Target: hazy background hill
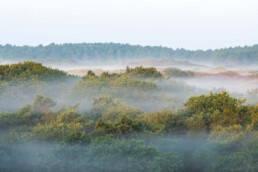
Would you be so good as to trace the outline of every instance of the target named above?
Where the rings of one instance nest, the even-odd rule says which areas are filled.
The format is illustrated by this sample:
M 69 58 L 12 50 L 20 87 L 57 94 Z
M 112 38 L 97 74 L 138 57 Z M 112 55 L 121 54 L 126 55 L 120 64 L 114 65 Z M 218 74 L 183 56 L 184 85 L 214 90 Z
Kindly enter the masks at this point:
M 175 49 L 158 46 L 145 46 L 124 44 L 106 43 L 90 43 L 70 44 L 52 44 L 45 46 L 40 45 L 35 47 L 29 46 L 0 45 L 0 63 L 6 63 L 28 60 L 38 61 L 47 64 L 55 64 L 84 65 L 95 65 L 102 64 L 105 60 L 105 65 L 110 64 L 114 65 L 115 64 L 140 60 L 162 60 L 166 59 L 169 60 L 186 61 L 199 64 L 209 64 L 221 66 L 225 65 L 230 66 L 238 65 L 247 66 L 258 64 L 258 44 L 251 46 L 229 48 L 212 50 L 199 50 L 193 51 L 182 49 Z

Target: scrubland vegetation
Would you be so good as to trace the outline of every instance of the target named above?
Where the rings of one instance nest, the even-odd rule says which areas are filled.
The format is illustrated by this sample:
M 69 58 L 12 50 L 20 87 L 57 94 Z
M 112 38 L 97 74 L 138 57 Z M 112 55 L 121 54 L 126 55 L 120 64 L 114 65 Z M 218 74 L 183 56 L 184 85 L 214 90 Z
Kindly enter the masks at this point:
M 99 76 L 90 70 L 84 77 L 73 76 L 61 71 L 45 67 L 38 63 L 28 62 L 17 64 L 0 66 L 0 135 L 0 171 L 156 171 L 258 171 L 258 105 L 254 103 L 249 103 L 244 99 L 219 90 L 212 92 L 189 86 L 179 81 L 170 79 L 176 77 L 193 77 L 194 73 L 169 68 L 165 73 L 171 77 L 166 77 L 154 68 L 145 68 L 141 67 L 127 68 L 125 72 L 120 74 L 104 72 Z M 255 89 L 251 95 L 256 100 Z

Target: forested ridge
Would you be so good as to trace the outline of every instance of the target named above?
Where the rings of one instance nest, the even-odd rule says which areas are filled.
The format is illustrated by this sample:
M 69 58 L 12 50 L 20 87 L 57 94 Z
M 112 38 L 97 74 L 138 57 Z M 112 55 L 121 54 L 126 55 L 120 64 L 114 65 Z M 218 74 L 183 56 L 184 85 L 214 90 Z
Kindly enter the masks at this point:
M 0 104 L 1 108 L 0 113 L 0 171 L 64 171 L 144 171 L 187 171 L 215 171 L 244 171 L 256 172 L 258 167 L 258 104 L 248 104 L 244 98 L 236 98 L 225 91 L 211 92 L 203 94 L 196 89 L 174 81 L 172 77 L 193 77 L 192 73 L 174 69 L 165 71 L 171 76 L 167 78 L 153 67 L 145 68 L 141 66 L 133 68 L 127 67 L 124 73 L 114 73 L 104 72 L 97 76 L 91 69 L 82 77 L 75 77 L 58 70 L 44 67 L 41 63 L 28 62 L 0 66 Z M 85 103 L 86 99 L 90 99 L 90 104 Z M 187 98 L 193 92 L 199 95 L 194 95 Z M 24 104 L 17 103 L 20 98 Z M 4 110 L 4 106 L 11 106 Z
M 249 64 L 258 63 L 258 45 L 249 46 L 241 47 L 227 48 L 212 50 L 199 50 L 193 51 L 182 49 L 174 49 L 165 47 L 157 46 L 145 46 L 124 44 L 106 43 L 86 43 L 74 44 L 68 43 L 66 44 L 52 44 L 45 46 L 40 45 L 32 47 L 33 46 L 20 46 L 4 45 L 0 45 L 0 59 L 10 61 L 18 61 L 31 60 L 43 62 L 48 61 L 60 61 L 58 62 L 75 61 L 73 62 L 81 61 L 92 62 L 90 61 L 98 62 L 101 60 L 119 61 L 140 59 L 162 59 L 166 58 L 170 59 L 198 61 L 224 63 L 226 62 L 230 64 Z

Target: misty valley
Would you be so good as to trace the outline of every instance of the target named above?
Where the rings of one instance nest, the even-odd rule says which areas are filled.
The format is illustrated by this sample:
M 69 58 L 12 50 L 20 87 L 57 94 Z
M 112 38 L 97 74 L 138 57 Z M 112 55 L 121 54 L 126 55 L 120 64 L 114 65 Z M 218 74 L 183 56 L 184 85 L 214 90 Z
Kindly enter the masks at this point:
M 258 0 L 0 0 L 0 172 L 258 172 Z
M 184 62 L 168 64 L 155 60 L 149 60 L 148 63 L 136 62 L 130 62 L 132 67 L 113 66 L 108 69 L 90 67 L 71 69 L 66 69 L 60 65 L 59 69 L 48 67 L 38 62 L 28 61 L 0 65 L 0 171 L 156 171 L 256 171 L 258 167 L 258 71 L 250 68 L 236 68 L 199 66 Z

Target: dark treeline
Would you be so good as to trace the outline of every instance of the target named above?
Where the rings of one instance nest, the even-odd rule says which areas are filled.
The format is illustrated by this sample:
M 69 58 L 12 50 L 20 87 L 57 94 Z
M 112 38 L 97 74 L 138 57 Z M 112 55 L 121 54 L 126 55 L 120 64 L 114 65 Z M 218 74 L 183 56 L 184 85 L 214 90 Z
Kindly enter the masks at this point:
M 89 63 L 93 62 L 95 63 L 102 62 L 102 60 L 108 60 L 111 62 L 120 62 L 128 60 L 145 59 L 162 59 L 166 58 L 170 59 L 185 60 L 198 61 L 211 62 L 215 63 L 215 62 L 223 64 L 227 62 L 230 64 L 253 64 L 258 62 L 258 45 L 250 46 L 240 47 L 211 50 L 202 51 L 202 50 L 193 51 L 182 49 L 174 49 L 163 47 L 159 47 L 145 46 L 124 44 L 106 43 L 82 43 L 80 44 L 52 44 L 45 46 L 40 45 L 35 47 L 29 46 L 23 46 L 1 45 L 0 48 L 0 59 L 4 61 L 15 61 L 32 60 L 42 62 L 54 61 L 57 62 L 79 62 L 84 61 L 85 63 Z

